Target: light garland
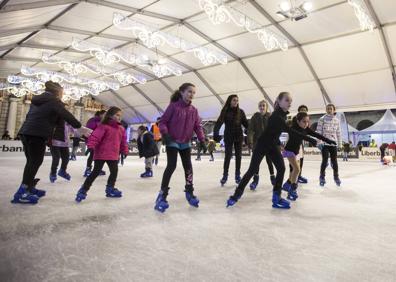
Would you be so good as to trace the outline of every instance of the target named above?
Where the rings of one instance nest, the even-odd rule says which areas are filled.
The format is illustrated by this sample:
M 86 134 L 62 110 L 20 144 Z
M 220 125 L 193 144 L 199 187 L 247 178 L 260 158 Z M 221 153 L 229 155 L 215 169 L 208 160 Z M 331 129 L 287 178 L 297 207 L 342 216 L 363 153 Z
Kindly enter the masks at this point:
M 368 29 L 371 33 L 374 29 L 376 25 L 374 21 L 371 16 L 365 3 L 363 0 L 348 0 L 348 2 L 354 9 L 355 14 L 359 21 L 361 30 L 363 31 Z
M 46 81 L 51 80 L 60 83 L 64 81 L 73 84 L 77 84 L 81 85 L 86 86 L 98 92 L 102 92 L 110 89 L 114 90 L 118 90 L 120 86 L 118 83 L 111 82 L 93 79 L 89 79 L 80 77 L 72 76 L 65 74 L 53 71 L 49 71 L 44 69 L 38 68 L 33 68 L 25 66 L 21 66 L 21 74 L 28 76 L 34 76 L 38 79 L 42 81 Z
M 174 48 L 180 49 L 186 52 L 191 52 L 205 65 L 210 65 L 217 62 L 221 64 L 227 64 L 228 59 L 226 54 L 214 51 L 207 48 L 191 42 L 189 42 L 181 38 L 165 32 L 157 30 L 156 28 L 142 22 L 126 17 L 119 13 L 114 13 L 113 20 L 113 24 L 118 28 L 122 30 L 131 30 L 135 37 L 140 39 L 147 48 L 156 48 L 166 44 Z
M 115 63 L 122 61 L 126 63 L 139 66 L 149 68 L 158 78 L 169 75 L 174 75 L 178 76 L 182 75 L 182 70 L 178 67 L 174 65 L 168 63 L 160 62 L 163 60 L 151 60 L 145 55 L 140 56 L 120 51 L 122 50 L 107 50 L 103 47 L 98 45 L 87 42 L 74 40 L 72 44 L 73 48 L 80 51 L 84 52 L 88 52 L 98 60 L 102 65 L 107 66 L 110 62 Z M 124 75 L 122 74 L 118 74 L 117 77 Z
M 22 88 L 26 89 L 26 93 L 30 92 L 38 95 L 42 93 L 45 89 L 45 81 L 28 77 L 17 76 L 13 75 L 9 75 L 7 78 L 8 83 L 16 87 Z M 89 95 L 92 95 L 96 96 L 100 93 L 95 89 L 87 87 L 82 87 L 62 82 L 59 82 L 62 87 L 63 87 L 64 91 L 64 100 L 72 99 L 74 100 L 78 100 L 82 97 Z
M 258 39 L 262 42 L 266 50 L 269 51 L 279 48 L 284 51 L 288 50 L 288 42 L 286 38 L 273 32 L 269 29 L 265 28 L 261 25 L 235 9 L 221 4 L 217 4 L 210 0 L 198 0 L 200 8 L 206 13 L 213 24 L 216 25 L 223 23 L 228 23 L 232 22 L 236 25 L 243 28 L 249 32 L 257 35 Z
M 62 58 L 51 56 L 48 54 L 43 54 L 42 59 L 44 63 L 57 65 L 71 75 L 78 75 L 82 73 L 87 73 L 88 71 L 94 74 L 101 75 L 108 77 L 112 77 L 117 80 L 120 84 L 124 86 L 128 85 L 132 83 L 136 83 L 143 84 L 147 82 L 147 80 L 144 76 L 132 74 L 128 72 L 122 71 L 116 71 L 109 68 L 106 68 L 86 63 L 78 62 L 74 62 L 68 61 Z
M 22 86 L 10 84 L 11 83 L 0 83 L 0 90 L 4 90 L 18 98 L 30 94 L 38 95 L 38 93 L 36 92 L 31 91 L 28 89 Z

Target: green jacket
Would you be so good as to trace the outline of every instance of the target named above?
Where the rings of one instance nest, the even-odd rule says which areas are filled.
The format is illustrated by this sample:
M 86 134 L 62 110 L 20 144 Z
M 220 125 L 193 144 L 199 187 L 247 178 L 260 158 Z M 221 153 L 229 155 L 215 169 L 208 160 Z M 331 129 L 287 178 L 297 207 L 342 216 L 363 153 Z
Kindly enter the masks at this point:
M 249 123 L 248 132 L 248 143 L 253 145 L 254 148 L 255 146 L 257 141 L 261 134 L 263 133 L 267 126 L 268 118 L 270 117 L 270 113 L 265 113 L 264 115 L 260 114 L 262 113 L 256 112 L 252 117 Z

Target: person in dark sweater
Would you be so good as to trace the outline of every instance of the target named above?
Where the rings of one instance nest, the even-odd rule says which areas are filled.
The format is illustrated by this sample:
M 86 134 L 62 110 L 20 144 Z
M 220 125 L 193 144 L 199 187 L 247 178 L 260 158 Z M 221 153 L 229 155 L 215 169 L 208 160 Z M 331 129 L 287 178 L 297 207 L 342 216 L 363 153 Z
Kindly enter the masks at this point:
M 267 101 L 263 100 L 258 103 L 259 112 L 256 112 L 252 117 L 249 123 L 248 132 L 248 142 L 249 148 L 254 149 L 256 145 L 259 138 L 264 131 L 267 126 L 268 121 L 270 114 L 268 111 L 268 106 Z M 275 177 L 273 165 L 268 155 L 266 155 L 266 160 L 269 170 L 271 183 L 274 184 L 275 182 Z M 253 182 L 249 185 L 251 190 L 255 190 L 258 184 L 259 180 L 259 167 L 257 170 L 253 178 Z
M 230 95 L 227 100 L 216 123 L 214 127 L 214 140 L 219 143 L 221 139 L 219 135 L 219 130 L 224 122 L 225 128 L 224 133 L 225 155 L 223 170 L 223 177 L 220 181 L 223 186 L 227 182 L 229 166 L 232 155 L 232 151 L 234 146 L 235 152 L 235 157 L 236 161 L 235 168 L 235 180 L 237 184 L 241 181 L 240 173 L 242 150 L 243 136 L 242 125 L 246 130 L 248 127 L 248 122 L 245 114 L 243 110 L 239 108 L 239 101 L 237 95 Z
M 309 128 L 309 115 L 305 112 L 299 112 L 292 121 L 292 125 L 291 127 L 293 130 L 289 132 L 289 138 L 283 152 L 283 156 L 288 159 L 289 163 L 292 167 L 289 178 L 285 184 L 283 185 L 283 189 L 288 192 L 288 199 L 294 201 L 298 198 L 297 190 L 298 184 L 297 184 L 300 171 L 300 153 L 303 140 L 306 140 L 312 144 L 316 146 L 317 141 L 309 136 L 312 136 L 321 140 L 331 145 L 331 144 L 335 145 L 336 142 L 325 137 L 317 133 Z
M 301 152 L 300 157 L 299 164 L 300 162 L 300 172 L 298 176 L 298 183 L 302 183 L 304 184 L 308 183 L 308 179 L 307 178 L 302 176 L 302 172 L 304 159 L 304 147 L 302 143 L 300 151 Z M 308 113 L 308 107 L 305 105 L 300 105 L 298 108 L 298 112 L 303 112 Z M 292 173 L 292 167 L 290 164 L 290 173 Z M 294 117 L 292 122 L 294 122 L 294 121 L 296 117 Z
M 351 141 L 347 142 L 346 141 L 343 145 L 343 161 L 348 161 L 348 157 L 349 153 L 351 150 Z
M 273 188 L 272 207 L 275 208 L 290 209 L 290 202 L 281 197 L 283 180 L 285 171 L 285 166 L 279 145 L 279 138 L 282 132 L 294 133 L 298 136 L 305 140 L 311 140 L 311 138 L 302 133 L 291 128 L 286 125 L 286 119 L 292 100 L 291 95 L 287 92 L 281 92 L 276 99 L 274 107 L 274 111 L 268 120 L 268 126 L 258 139 L 257 144 L 253 153 L 249 167 L 235 191 L 233 195 L 227 200 L 227 206 L 233 206 L 242 196 L 245 188 L 249 181 L 257 170 L 264 156 L 268 154 L 270 157 L 277 171 L 275 184 Z M 311 142 L 316 145 L 316 139 Z
M 46 142 L 53 132 L 58 119 L 62 118 L 75 128 L 81 128 L 81 124 L 70 112 L 65 109 L 65 105 L 61 100 L 63 93 L 63 89 L 60 84 L 48 80 L 45 84 L 45 93 L 33 97 L 30 109 L 22 126 L 19 132 L 23 145 L 26 158 L 26 164 L 24 170 L 22 182 L 11 202 L 14 203 L 28 203 L 33 204 L 37 203 L 39 198 L 45 195 L 45 191 L 37 189 L 35 187 L 38 180 L 34 178 L 43 161 L 45 152 Z M 89 130 L 83 129 L 84 134 L 89 135 Z
M 156 142 L 155 142 L 152 134 L 148 131 L 146 126 L 141 125 L 143 126 L 139 126 L 138 131 L 138 136 L 137 143 L 138 147 L 139 155 L 140 158 L 144 157 L 145 159 L 145 172 L 140 175 L 142 178 L 151 177 L 153 176 L 152 165 L 153 165 L 154 157 L 158 155 L 159 151 Z

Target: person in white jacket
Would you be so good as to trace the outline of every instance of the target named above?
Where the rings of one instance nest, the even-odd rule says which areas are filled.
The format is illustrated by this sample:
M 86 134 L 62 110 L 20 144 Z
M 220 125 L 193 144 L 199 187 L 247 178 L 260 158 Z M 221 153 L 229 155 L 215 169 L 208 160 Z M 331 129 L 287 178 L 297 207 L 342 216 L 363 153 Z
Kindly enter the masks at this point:
M 328 164 L 328 159 L 330 154 L 331 165 L 333 169 L 334 176 L 334 180 L 339 187 L 341 183 L 338 172 L 337 153 L 337 147 L 342 146 L 340 123 L 338 119 L 335 115 L 335 106 L 332 104 L 328 104 L 326 107 L 326 114 L 319 119 L 316 132 L 324 136 L 329 139 L 337 142 L 337 146 L 331 145 L 322 145 L 322 160 L 320 172 L 320 185 L 324 186 L 326 182 L 325 179 L 325 171 Z

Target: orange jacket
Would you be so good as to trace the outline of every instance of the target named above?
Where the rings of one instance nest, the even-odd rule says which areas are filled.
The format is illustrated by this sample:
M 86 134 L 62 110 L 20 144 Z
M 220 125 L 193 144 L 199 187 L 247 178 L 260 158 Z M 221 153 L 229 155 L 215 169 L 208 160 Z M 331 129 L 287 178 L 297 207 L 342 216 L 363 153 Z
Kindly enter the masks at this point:
M 151 131 L 153 134 L 155 142 L 156 141 L 160 141 L 161 139 L 161 135 L 160 130 L 157 124 L 156 123 L 152 125 Z

